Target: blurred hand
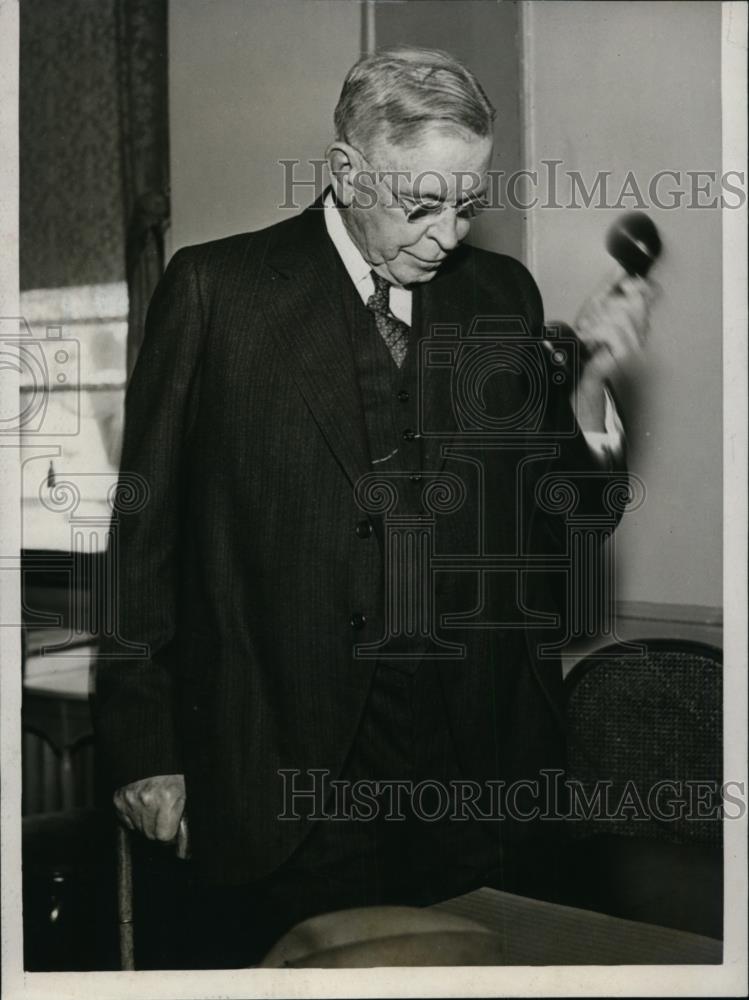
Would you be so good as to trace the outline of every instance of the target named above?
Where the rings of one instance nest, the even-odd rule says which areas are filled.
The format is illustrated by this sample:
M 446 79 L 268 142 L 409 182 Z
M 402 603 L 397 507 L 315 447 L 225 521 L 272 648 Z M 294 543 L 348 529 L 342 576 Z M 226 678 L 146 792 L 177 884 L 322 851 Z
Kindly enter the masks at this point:
M 608 382 L 615 384 L 627 377 L 644 358 L 644 348 L 650 324 L 650 311 L 659 287 L 641 277 L 626 275 L 618 283 L 617 290 L 612 289 L 610 281 L 585 301 L 574 322 L 575 331 L 587 350 L 588 356 L 584 364 L 578 385 L 577 402 L 578 420 L 583 428 L 603 429 L 603 387 Z
M 584 377 L 605 381 L 628 369 L 631 363 L 642 358 L 645 342 L 649 328 L 650 310 L 658 291 L 657 286 L 641 277 L 627 275 L 618 282 L 617 290 L 613 290 L 609 284 L 589 297 L 582 306 L 574 322 L 574 328 L 590 354 L 583 372 Z
M 149 839 L 167 843 L 174 842 L 180 833 L 179 845 L 186 851 L 186 818 L 180 829 L 186 802 L 184 774 L 170 774 L 150 777 L 131 783 L 116 790 L 113 799 L 116 812 L 124 825 L 143 834 Z

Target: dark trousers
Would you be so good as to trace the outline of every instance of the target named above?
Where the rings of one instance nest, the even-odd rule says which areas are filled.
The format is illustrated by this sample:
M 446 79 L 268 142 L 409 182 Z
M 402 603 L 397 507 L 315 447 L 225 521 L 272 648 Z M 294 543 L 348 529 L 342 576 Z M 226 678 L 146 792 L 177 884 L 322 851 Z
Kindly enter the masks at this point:
M 442 688 L 434 670 L 424 665 L 413 674 L 380 664 L 377 669 L 359 730 L 340 779 L 350 785 L 364 780 L 384 782 L 375 817 L 354 819 L 345 802 L 328 803 L 328 812 L 339 817 L 317 820 L 294 853 L 273 873 L 251 886 L 193 889 L 185 964 L 195 968 L 248 966 L 257 963 L 278 938 L 297 923 L 316 914 L 354 907 L 381 905 L 426 905 L 488 884 L 523 889 L 522 870 L 537 872 L 538 857 L 526 857 L 502 843 L 502 823 L 452 819 L 452 802 L 434 786 L 435 781 L 448 790 L 451 781 L 461 778 L 449 727 Z M 399 801 L 394 782 L 408 782 Z M 415 797 L 409 793 L 412 788 L 421 789 Z M 450 806 L 442 817 L 446 800 Z

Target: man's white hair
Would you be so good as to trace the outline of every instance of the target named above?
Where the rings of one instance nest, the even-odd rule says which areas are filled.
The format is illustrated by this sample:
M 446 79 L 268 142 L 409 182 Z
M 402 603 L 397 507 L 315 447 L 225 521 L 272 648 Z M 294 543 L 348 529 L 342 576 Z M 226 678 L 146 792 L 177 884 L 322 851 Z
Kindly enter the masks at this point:
M 450 54 L 440 50 L 405 46 L 385 49 L 360 59 L 347 74 L 334 115 L 336 137 L 360 148 L 369 146 L 375 139 L 382 138 L 394 145 L 408 145 L 418 141 L 425 127 L 436 127 L 483 136 L 491 135 L 496 112 L 473 73 Z

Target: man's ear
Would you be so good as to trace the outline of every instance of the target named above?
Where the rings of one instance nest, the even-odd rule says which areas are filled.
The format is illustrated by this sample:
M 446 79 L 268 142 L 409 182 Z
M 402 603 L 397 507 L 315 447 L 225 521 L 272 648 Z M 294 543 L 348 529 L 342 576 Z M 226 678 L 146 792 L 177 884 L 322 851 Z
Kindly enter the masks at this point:
M 352 203 L 355 194 L 354 175 L 361 167 L 361 157 L 355 148 L 342 141 L 337 140 L 326 149 L 326 156 L 335 196 L 339 203 L 347 207 Z

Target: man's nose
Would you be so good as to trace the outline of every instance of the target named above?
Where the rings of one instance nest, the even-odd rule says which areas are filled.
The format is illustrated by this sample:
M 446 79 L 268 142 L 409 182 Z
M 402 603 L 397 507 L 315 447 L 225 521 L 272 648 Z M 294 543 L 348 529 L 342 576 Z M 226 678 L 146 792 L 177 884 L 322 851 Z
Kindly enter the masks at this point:
M 459 218 L 454 208 L 447 205 L 438 218 L 430 227 L 429 234 L 438 244 L 444 253 L 448 253 L 454 249 L 466 235 L 464 221 Z

